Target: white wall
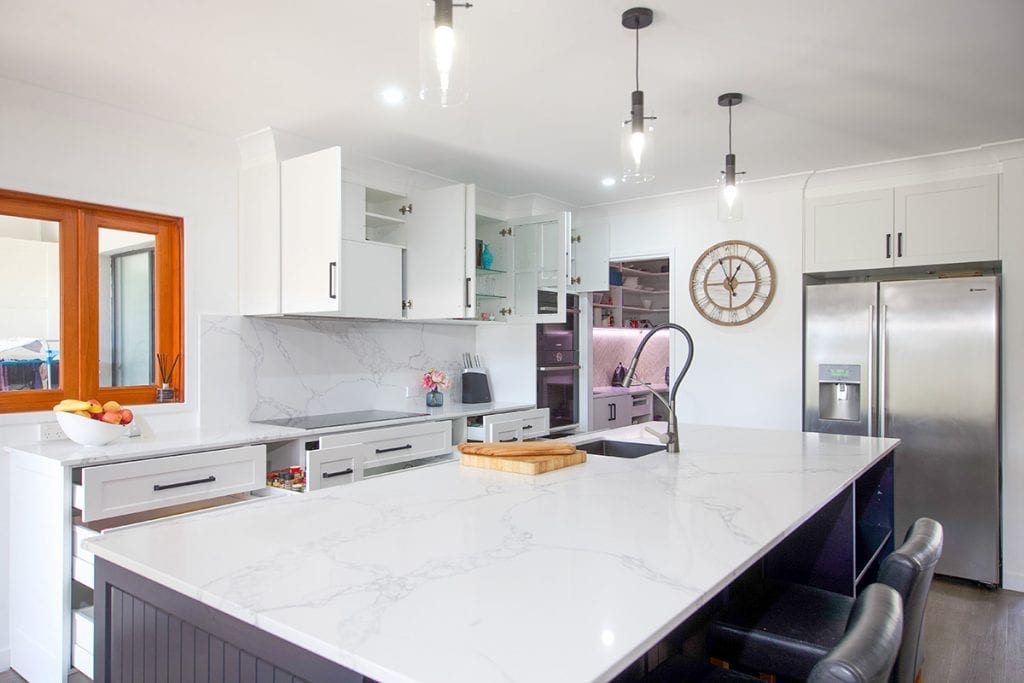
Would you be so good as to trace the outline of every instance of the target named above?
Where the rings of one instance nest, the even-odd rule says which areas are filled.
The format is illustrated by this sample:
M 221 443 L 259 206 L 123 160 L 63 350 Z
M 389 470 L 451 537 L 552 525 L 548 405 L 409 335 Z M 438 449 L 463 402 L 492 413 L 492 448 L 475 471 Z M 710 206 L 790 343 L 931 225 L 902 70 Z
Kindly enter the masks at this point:
M 238 153 L 234 141 L 0 78 L 0 184 L 2 188 L 182 216 L 185 222 L 186 358 L 197 348 L 197 311 L 233 312 L 237 310 L 236 263 L 235 257 L 237 201 Z M 8 477 L 0 477 L 0 671 L 9 667 L 8 580 L 8 523 L 18 523 L 16 510 L 8 520 Z M 186 366 L 186 404 L 140 408 L 155 428 L 193 424 L 197 419 L 197 362 Z M 4 445 L 37 440 L 36 423 L 50 416 L 39 413 L 0 415 L 0 471 L 6 471 Z

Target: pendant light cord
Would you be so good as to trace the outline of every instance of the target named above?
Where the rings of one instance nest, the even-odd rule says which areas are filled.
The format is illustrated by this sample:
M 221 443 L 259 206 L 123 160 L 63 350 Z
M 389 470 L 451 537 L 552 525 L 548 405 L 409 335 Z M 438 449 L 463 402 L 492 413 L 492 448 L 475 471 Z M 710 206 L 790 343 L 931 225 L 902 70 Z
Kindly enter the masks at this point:
M 635 37 L 636 41 L 635 54 L 635 81 L 636 85 L 635 90 L 640 91 L 639 84 L 639 25 L 637 25 L 635 29 Z
M 732 103 L 728 107 L 729 116 L 728 133 L 729 154 L 732 154 Z

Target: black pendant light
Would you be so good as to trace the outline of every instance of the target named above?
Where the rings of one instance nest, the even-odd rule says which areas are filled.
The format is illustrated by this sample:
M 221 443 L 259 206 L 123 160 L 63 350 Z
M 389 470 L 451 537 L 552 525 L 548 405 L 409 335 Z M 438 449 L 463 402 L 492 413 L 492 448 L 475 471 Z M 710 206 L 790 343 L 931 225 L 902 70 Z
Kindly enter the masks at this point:
M 724 93 L 718 97 L 718 104 L 729 109 L 729 125 L 728 132 L 729 146 L 725 161 L 725 170 L 720 173 L 718 197 L 718 220 L 722 222 L 733 222 L 741 220 L 743 215 L 742 199 L 739 192 L 737 176 L 746 172 L 736 172 L 736 157 L 732 150 L 732 107 L 742 103 L 744 96 L 740 93 Z
M 622 145 L 623 167 L 622 182 L 643 183 L 653 179 L 652 166 L 653 127 L 645 123 L 657 117 L 645 116 L 643 91 L 639 88 L 639 30 L 653 24 L 653 10 L 643 7 L 636 7 L 626 10 L 622 15 L 622 25 L 636 34 L 635 88 L 631 95 L 630 118 L 624 122 Z
M 455 106 L 468 100 L 468 48 L 465 30 L 457 30 L 453 18 L 455 7 L 470 8 L 471 3 L 455 3 L 451 0 L 425 0 L 425 12 L 421 20 L 420 37 L 420 99 L 444 107 Z

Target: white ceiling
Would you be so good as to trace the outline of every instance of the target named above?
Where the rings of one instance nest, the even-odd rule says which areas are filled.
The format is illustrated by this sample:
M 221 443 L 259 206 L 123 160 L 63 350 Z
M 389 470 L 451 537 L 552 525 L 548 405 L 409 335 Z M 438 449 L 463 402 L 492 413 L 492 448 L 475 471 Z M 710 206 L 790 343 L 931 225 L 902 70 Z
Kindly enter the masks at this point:
M 749 179 L 925 154 L 1024 137 L 1024 0 L 733 0 L 729 2 L 650 1 L 656 22 L 640 34 L 640 83 L 657 123 L 657 179 L 643 186 L 600 187 L 600 178 L 619 173 L 619 126 L 628 113 L 633 67 L 633 34 L 620 26 L 620 15 L 631 3 L 601 0 L 476 0 L 472 10 L 456 10 L 456 22 L 465 22 L 472 35 L 470 103 L 454 109 L 433 109 L 413 98 L 397 109 L 383 104 L 377 94 L 388 83 L 417 91 L 419 0 L 306 1 L 0 0 L 0 75 L 233 137 L 270 126 L 509 195 L 536 192 L 581 205 L 707 186 L 716 180 L 726 149 L 727 112 L 716 104 L 719 93 L 740 90 L 747 98 L 734 112 L 734 150 Z

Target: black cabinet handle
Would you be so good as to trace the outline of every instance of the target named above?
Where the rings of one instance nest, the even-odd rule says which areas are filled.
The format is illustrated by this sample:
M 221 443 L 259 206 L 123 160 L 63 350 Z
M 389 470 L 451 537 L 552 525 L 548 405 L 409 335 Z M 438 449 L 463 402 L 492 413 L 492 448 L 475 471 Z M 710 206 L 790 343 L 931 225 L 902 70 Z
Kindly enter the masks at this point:
M 891 248 L 891 243 L 892 237 L 891 232 L 890 234 L 886 234 L 885 238 L 886 242 L 886 257 L 887 259 L 892 257 Z
M 522 425 L 522 430 L 525 430 L 532 429 L 535 427 L 531 424 L 527 424 L 523 426 Z
M 502 443 L 515 442 L 519 440 L 517 437 L 511 437 L 513 438 L 503 440 L 499 438 L 499 443 Z
M 348 468 L 341 471 L 329 473 L 327 472 L 322 473 L 322 478 L 326 479 L 329 478 L 351 474 L 353 473 L 353 468 Z
M 465 280 L 465 308 L 469 309 L 473 307 L 470 300 L 470 290 L 471 278 L 467 277 Z
M 409 449 L 414 448 L 410 443 L 405 445 L 396 447 L 381 449 L 375 449 L 375 453 L 379 454 Z
M 898 232 L 897 235 L 897 257 L 902 257 L 903 247 L 903 232 Z
M 333 261 L 329 263 L 329 298 L 336 299 L 337 297 L 335 287 L 337 261 Z
M 159 491 L 207 483 L 216 481 L 216 476 L 211 475 L 206 478 L 164 485 L 157 484 L 153 486 L 153 491 Z

